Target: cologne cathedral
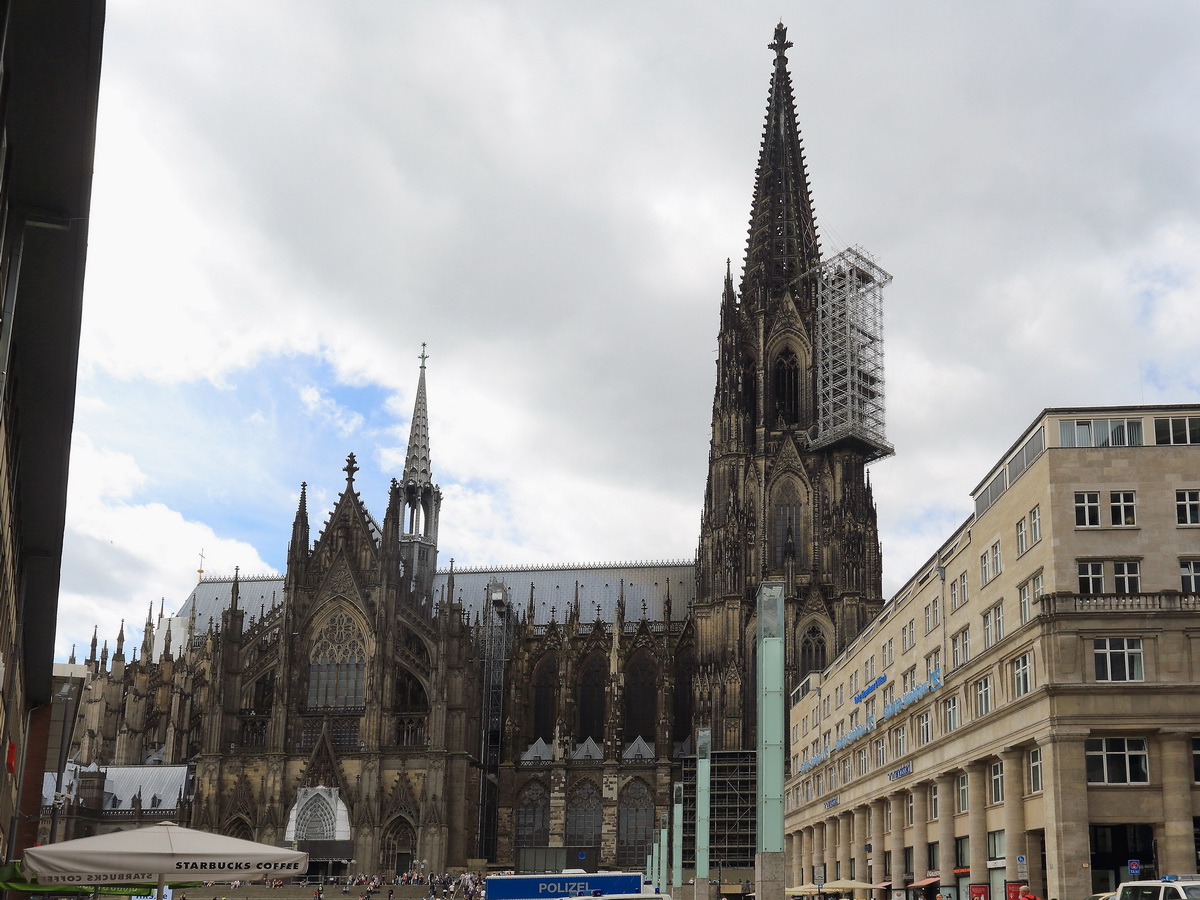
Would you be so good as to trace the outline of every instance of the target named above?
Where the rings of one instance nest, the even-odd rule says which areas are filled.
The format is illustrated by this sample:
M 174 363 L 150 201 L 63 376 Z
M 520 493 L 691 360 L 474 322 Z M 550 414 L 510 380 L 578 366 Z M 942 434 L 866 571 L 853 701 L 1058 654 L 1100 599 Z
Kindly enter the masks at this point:
M 677 782 L 692 802 L 696 728 L 713 729 L 712 846 L 724 848 L 726 866 L 753 866 L 755 814 L 755 596 L 764 578 L 786 584 L 786 684 L 793 689 L 851 641 L 882 606 L 880 550 L 867 464 L 885 455 L 880 292 L 891 278 L 859 249 L 822 258 L 786 57 L 786 28 L 775 30 L 770 86 L 740 283 L 728 268 L 719 295 L 718 361 L 707 481 L 696 560 L 607 565 L 438 569 L 440 497 L 430 462 L 425 366 L 422 362 L 404 472 L 391 483 L 381 526 L 354 488 L 354 455 L 347 460 L 345 486 L 314 542 L 302 484 L 283 577 L 203 578 L 175 616 L 149 614 L 140 653 L 126 661 L 123 629 L 111 658 L 93 642 L 71 756 L 79 784 L 123 768 L 177 767 L 182 774 L 175 797 L 102 795 L 117 809 L 155 807 L 199 828 L 308 849 L 319 873 L 440 871 L 485 860 L 505 868 L 539 865 L 523 854 L 565 852 L 594 866 L 639 869 Z M 82 832 L 105 828 L 100 790 L 81 791 L 67 801 L 66 817 Z

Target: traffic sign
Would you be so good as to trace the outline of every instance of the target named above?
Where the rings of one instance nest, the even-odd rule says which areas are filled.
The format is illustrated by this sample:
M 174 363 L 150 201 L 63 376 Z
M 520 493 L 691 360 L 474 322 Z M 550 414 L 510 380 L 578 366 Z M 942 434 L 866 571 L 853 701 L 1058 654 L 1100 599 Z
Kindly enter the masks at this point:
M 1130 876 L 1136 876 L 1140 875 L 1140 860 L 1136 859 L 1130 859 L 1128 862 L 1128 868 Z

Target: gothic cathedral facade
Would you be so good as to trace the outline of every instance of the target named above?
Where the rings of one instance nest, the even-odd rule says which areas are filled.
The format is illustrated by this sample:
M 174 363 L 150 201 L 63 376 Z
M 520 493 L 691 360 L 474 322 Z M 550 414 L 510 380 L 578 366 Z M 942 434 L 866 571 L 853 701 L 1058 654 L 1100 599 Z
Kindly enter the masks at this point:
M 720 306 L 719 348 L 707 480 L 696 561 L 608 566 L 436 570 L 441 499 L 430 464 L 423 356 L 404 476 L 392 483 L 381 527 L 354 490 L 355 459 L 347 460 L 345 486 L 316 542 L 310 542 L 306 492 L 302 485 L 284 578 L 203 580 L 176 619 L 148 620 L 141 661 L 125 662 L 122 630 L 112 662 L 94 646 L 87 664 L 92 687 L 76 737 L 78 761 L 103 765 L 193 764 L 194 796 L 180 799 L 193 826 L 268 842 L 300 841 L 337 873 L 354 861 L 357 870 L 392 874 L 421 864 L 438 871 L 482 857 L 512 867 L 523 851 L 551 847 L 587 849 L 598 865 L 639 870 L 676 783 L 691 784 L 697 727 L 713 729 L 714 773 L 713 845 L 724 846 L 729 865 L 753 859 L 755 593 L 766 578 L 786 585 L 786 672 L 789 689 L 847 645 L 882 607 L 880 547 L 867 463 L 891 452 L 882 435 L 882 368 L 871 363 L 882 335 L 855 305 L 888 278 L 862 253 L 822 259 L 788 70 L 786 30 L 780 24 L 770 47 L 775 52 L 743 273 L 737 289 L 727 266 Z

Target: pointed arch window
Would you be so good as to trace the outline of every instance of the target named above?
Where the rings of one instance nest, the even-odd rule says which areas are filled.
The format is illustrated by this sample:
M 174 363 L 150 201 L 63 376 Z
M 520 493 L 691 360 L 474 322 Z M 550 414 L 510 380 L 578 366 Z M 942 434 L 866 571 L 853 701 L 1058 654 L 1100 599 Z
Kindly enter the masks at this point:
M 566 805 L 566 829 L 565 842 L 568 847 L 591 847 L 600 845 L 602 818 L 601 794 L 592 781 L 581 781 L 574 786 L 568 795 Z
M 800 363 L 794 351 L 789 348 L 781 352 L 775 361 L 772 370 L 776 420 L 776 425 L 780 427 L 800 424 Z
M 823 670 L 825 666 L 826 644 L 824 635 L 816 625 L 808 629 L 800 643 L 800 677 L 802 678 L 811 672 Z
M 526 785 L 518 795 L 516 807 L 516 848 L 549 846 L 549 794 L 542 783 L 535 781 Z
M 617 863 L 626 871 L 634 871 L 644 864 L 651 845 L 655 811 L 653 797 L 646 783 L 640 779 L 633 779 L 618 795 Z
M 396 685 L 395 704 L 396 711 L 407 712 L 428 712 L 429 706 L 426 691 L 419 679 L 412 673 L 406 670 L 401 670 L 397 677 Z
M 558 669 L 557 660 L 552 656 L 546 656 L 536 667 L 533 682 L 533 742 L 540 738 L 548 744 L 553 742 L 557 713 Z
M 361 633 L 353 618 L 348 613 L 337 613 L 329 620 L 317 636 L 311 651 L 308 684 L 308 707 L 312 709 L 333 708 L 356 708 L 364 706 L 365 694 L 365 644 Z
M 604 739 L 605 705 L 605 689 L 608 681 L 606 660 L 598 652 L 588 656 L 581 670 L 577 691 L 578 729 L 576 736 L 577 741 L 581 743 L 590 737 L 602 747 Z
M 775 568 L 782 568 L 790 553 L 794 558 L 800 535 L 800 505 L 795 486 L 789 482 L 783 485 L 776 495 L 773 512 L 772 559 Z
M 640 736 L 653 747 L 655 738 L 657 715 L 657 667 L 651 654 L 643 649 L 635 653 L 626 667 L 624 693 L 624 739 L 627 744 Z

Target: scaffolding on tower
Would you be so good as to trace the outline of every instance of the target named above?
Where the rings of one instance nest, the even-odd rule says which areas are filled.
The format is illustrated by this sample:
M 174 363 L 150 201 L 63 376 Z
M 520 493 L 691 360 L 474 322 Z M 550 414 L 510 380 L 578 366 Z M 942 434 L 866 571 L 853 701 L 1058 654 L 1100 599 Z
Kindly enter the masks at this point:
M 867 462 L 889 456 L 894 452 L 885 435 L 884 362 L 882 292 L 893 278 L 860 248 L 851 247 L 817 266 L 817 377 L 818 433 L 813 446 L 820 447 L 843 443 L 855 444 L 865 449 Z

